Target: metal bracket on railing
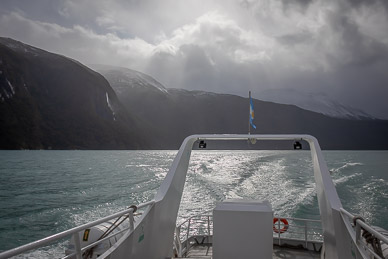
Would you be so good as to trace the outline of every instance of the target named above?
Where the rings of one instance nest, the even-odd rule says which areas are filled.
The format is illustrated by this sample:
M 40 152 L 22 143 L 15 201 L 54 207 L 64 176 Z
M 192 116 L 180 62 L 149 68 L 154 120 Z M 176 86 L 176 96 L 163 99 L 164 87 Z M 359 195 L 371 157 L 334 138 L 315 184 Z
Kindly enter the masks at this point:
M 373 252 L 380 257 L 383 258 L 383 254 L 380 241 L 374 234 L 365 229 L 360 226 L 360 224 L 357 224 L 357 220 L 360 220 L 365 223 L 365 219 L 363 217 L 359 216 L 355 216 L 354 218 L 353 216 L 353 223 L 356 228 L 356 243 L 360 242 L 360 237 L 363 237 L 366 243 L 370 245 L 373 249 Z
M 132 205 L 128 208 L 132 208 L 133 209 L 133 213 L 135 213 L 137 211 L 138 207 L 136 205 Z
M 361 220 L 361 221 L 365 222 L 365 219 L 363 217 L 359 216 L 355 216 L 352 218 L 353 224 L 355 227 L 357 224 L 357 220 Z
M 132 205 L 128 208 L 132 208 L 131 212 L 130 210 L 129 213 L 128 218 L 129 216 L 130 230 L 131 232 L 134 231 L 134 214 L 137 210 L 139 208 L 135 205 Z
M 357 220 L 362 220 L 360 221 L 365 222 L 365 219 L 363 217 L 359 216 L 354 216 L 352 219 L 353 225 L 355 229 L 356 235 L 356 244 L 361 245 L 361 243 L 359 242 L 361 242 L 360 238 L 362 234 L 361 231 L 362 230 L 360 224 L 357 224 Z
M 79 235 L 78 233 L 75 233 L 73 234 L 74 238 L 75 248 L 76 254 L 76 258 L 78 259 L 82 259 L 82 255 L 81 246 Z
M 133 232 L 134 230 L 134 215 L 133 211 L 129 211 L 129 216 L 128 214 L 130 226 L 130 231 Z

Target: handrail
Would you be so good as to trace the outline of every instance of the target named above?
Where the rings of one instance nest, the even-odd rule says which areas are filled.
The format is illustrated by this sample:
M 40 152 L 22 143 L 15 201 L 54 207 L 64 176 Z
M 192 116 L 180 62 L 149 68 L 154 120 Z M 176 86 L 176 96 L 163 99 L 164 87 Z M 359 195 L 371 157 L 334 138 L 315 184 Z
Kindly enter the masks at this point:
M 199 214 L 191 216 L 181 223 L 176 227 L 176 235 L 175 237 L 180 243 L 185 245 L 178 248 L 177 253 L 181 255 L 188 251 L 189 247 L 189 239 L 193 236 L 192 231 L 197 231 L 202 228 L 205 232 L 200 236 L 207 236 L 209 239 L 213 229 L 211 225 L 213 215 L 210 212 L 213 210 L 208 210 Z M 297 234 L 301 239 L 293 239 L 304 242 L 307 249 L 307 243 L 310 242 L 322 243 L 322 235 L 323 233 L 322 228 L 318 228 L 317 226 L 312 226 L 307 223 L 321 223 L 321 220 L 307 219 L 287 217 L 280 217 L 286 219 L 292 222 L 302 222 L 303 225 L 292 224 L 292 226 L 296 227 L 296 232 L 295 230 L 287 232 L 287 234 L 283 233 L 274 233 L 273 237 L 278 239 L 280 245 L 282 240 L 289 240 L 290 237 L 284 237 L 284 235 L 291 234 L 291 240 L 293 235 Z M 311 231 L 316 231 L 319 233 L 311 233 Z M 297 231 L 299 229 L 303 230 L 303 232 Z M 278 217 L 276 214 L 274 217 Z M 314 239 L 315 236 L 318 239 Z M 277 222 L 280 224 L 280 221 Z M 280 228 L 280 225 L 277 227 Z M 183 231 L 181 232 L 182 227 Z M 197 223 L 201 225 L 195 224 Z
M 178 228 L 185 224 L 186 223 L 190 220 L 199 217 L 208 217 L 208 216 L 212 217 L 214 215 L 210 214 L 205 214 L 211 211 L 213 210 L 211 209 L 209 210 L 207 210 L 200 214 L 194 215 L 188 218 L 177 226 Z M 321 223 L 322 221 L 318 219 L 307 219 L 297 218 L 287 217 L 286 219 L 290 220 L 301 221 L 305 221 L 312 222 Z M 274 217 L 279 217 L 275 215 Z M 284 218 L 283 216 L 282 218 Z
M 181 226 L 190 220 L 190 219 L 195 218 L 201 216 L 212 216 L 212 214 L 205 214 L 210 212 L 213 210 L 211 209 L 209 210 L 207 210 L 199 214 L 198 214 L 191 216 L 184 221 L 176 227 L 180 227 Z
M 212 216 L 212 214 L 205 214 L 212 211 L 212 209 L 208 210 L 207 210 L 200 214 L 195 215 L 191 216 L 184 221 L 176 227 L 179 227 L 186 223 L 187 222 L 191 219 L 198 217 Z M 286 219 L 298 221 L 302 221 L 315 222 L 320 223 L 321 221 L 322 220 L 307 219 L 299 218 L 287 217 Z M 273 216 L 276 217 L 278 216 Z
M 95 246 L 107 240 L 128 230 L 131 227 L 127 227 L 114 234 L 110 235 L 107 236 L 82 248 L 81 251 L 82 252 Z M 61 258 L 62 259 L 66 259 L 71 257 L 77 254 L 77 252 L 75 252 L 71 254 Z
M 367 224 L 360 219 L 353 215 L 349 212 L 342 208 L 339 210 L 351 219 L 356 219 L 356 223 L 358 224 L 364 229 L 382 241 L 388 244 L 388 237 L 384 235 L 383 235 Z
M 325 240 L 325 254 L 327 258 L 337 259 L 350 257 L 351 253 L 350 244 L 345 238 L 347 237 L 342 231 L 339 209 L 343 206 L 341 203 L 330 175 L 317 139 L 311 135 L 301 134 L 282 134 L 278 135 L 244 134 L 207 134 L 203 135 L 192 135 L 186 138 L 182 144 L 165 179 L 161 185 L 157 194 L 155 197 L 156 201 L 162 201 L 161 206 L 157 208 L 157 212 L 161 214 L 160 220 L 153 220 L 157 226 L 152 228 L 152 241 L 150 238 L 147 244 L 151 244 L 153 240 L 160 240 L 164 236 L 168 236 L 162 244 L 158 247 L 164 247 L 160 249 L 150 252 L 143 247 L 134 253 L 143 257 L 157 258 L 170 257 L 171 251 L 164 248 L 169 246 L 173 241 L 174 230 L 175 226 L 170 218 L 177 216 L 189 164 L 191 151 L 195 142 L 200 141 L 237 141 L 254 139 L 258 141 L 306 141 L 310 149 L 316 186 L 317 197 Z
M 388 237 L 382 234 L 364 222 L 362 218 L 358 216 L 355 216 L 349 212 L 342 208 L 340 208 L 340 211 L 342 216 L 346 216 L 351 220 L 354 222 L 354 226 L 350 225 L 353 229 L 355 233 L 353 235 L 353 241 L 361 255 L 365 258 L 369 258 L 369 255 L 365 254 L 365 250 L 369 251 L 374 257 L 379 258 L 384 258 L 379 255 L 373 250 L 369 247 L 365 241 L 366 240 L 362 241 L 362 234 L 361 229 L 370 233 L 376 238 L 382 242 L 383 242 L 388 245 Z
M 121 216 L 130 213 L 134 211 L 134 208 L 131 208 L 115 213 L 111 215 L 82 225 L 44 238 L 12 249 L 4 252 L 0 253 L 0 259 L 8 258 L 28 251 L 34 249 L 41 247 L 70 235 L 77 233 L 82 230 L 95 226 L 99 224 Z M 141 208 L 149 206 L 154 204 L 156 202 L 153 200 L 139 205 L 137 208 Z

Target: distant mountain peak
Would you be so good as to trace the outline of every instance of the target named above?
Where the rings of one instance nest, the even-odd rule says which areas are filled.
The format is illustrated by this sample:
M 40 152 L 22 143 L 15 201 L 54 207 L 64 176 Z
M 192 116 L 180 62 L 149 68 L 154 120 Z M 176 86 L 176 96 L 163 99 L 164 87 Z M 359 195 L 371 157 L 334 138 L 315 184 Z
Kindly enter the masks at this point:
M 168 88 L 168 92 L 171 93 L 178 93 L 183 95 L 194 96 L 192 97 L 205 96 L 215 96 L 213 97 L 219 96 L 224 94 L 221 94 L 210 92 L 198 90 L 191 90 L 176 88 Z
M 113 85 L 115 85 L 115 92 L 120 93 L 127 90 L 128 87 L 135 88 L 154 88 L 164 94 L 168 94 L 168 90 L 160 83 L 152 77 L 141 72 L 127 68 L 96 64 L 90 65 L 90 67 L 98 72 L 102 73 L 105 77 L 109 77 L 109 81 Z
M 294 89 L 269 89 L 267 90 L 261 91 L 257 97 L 259 100 L 269 101 L 282 104 L 289 104 L 297 106 L 304 109 L 320 113 L 331 117 L 349 119 L 377 119 L 369 114 L 359 109 L 347 106 L 330 99 L 330 97 L 323 93 L 311 93 L 301 92 Z
M 34 56 L 38 56 L 39 54 L 43 52 L 43 50 L 39 49 L 29 45 L 13 39 L 9 38 L 0 37 L 0 44 L 2 44 L 18 53 L 23 53 L 30 54 Z

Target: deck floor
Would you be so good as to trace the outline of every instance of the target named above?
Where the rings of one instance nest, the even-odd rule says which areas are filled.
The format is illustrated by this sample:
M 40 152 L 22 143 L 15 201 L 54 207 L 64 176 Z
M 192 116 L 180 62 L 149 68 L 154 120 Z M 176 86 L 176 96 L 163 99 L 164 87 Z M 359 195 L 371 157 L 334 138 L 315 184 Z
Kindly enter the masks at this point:
M 320 258 L 320 253 L 301 249 L 288 248 L 284 247 L 274 246 L 273 249 L 273 258 L 276 259 L 292 259 L 296 258 L 301 259 L 316 258 Z M 199 245 L 190 249 L 190 250 L 187 256 L 188 258 L 197 259 L 205 259 L 203 258 L 211 259 L 212 257 L 212 247 L 210 246 L 203 245 Z

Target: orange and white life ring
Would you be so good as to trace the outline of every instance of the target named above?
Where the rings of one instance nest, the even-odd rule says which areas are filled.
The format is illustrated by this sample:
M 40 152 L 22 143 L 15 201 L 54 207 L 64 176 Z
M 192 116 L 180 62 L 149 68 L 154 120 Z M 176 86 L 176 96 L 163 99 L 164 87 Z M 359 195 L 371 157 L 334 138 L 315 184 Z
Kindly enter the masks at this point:
M 287 231 L 289 227 L 289 223 L 288 222 L 285 218 L 274 218 L 273 221 L 273 231 L 277 233 L 283 233 Z M 279 225 L 278 221 L 279 221 L 283 223 L 283 227 L 281 228 L 277 228 Z

